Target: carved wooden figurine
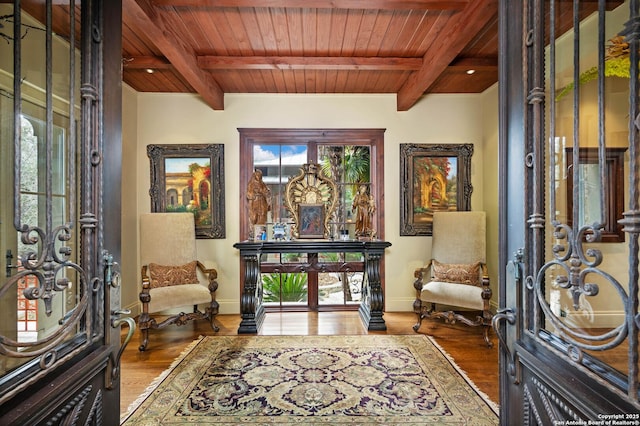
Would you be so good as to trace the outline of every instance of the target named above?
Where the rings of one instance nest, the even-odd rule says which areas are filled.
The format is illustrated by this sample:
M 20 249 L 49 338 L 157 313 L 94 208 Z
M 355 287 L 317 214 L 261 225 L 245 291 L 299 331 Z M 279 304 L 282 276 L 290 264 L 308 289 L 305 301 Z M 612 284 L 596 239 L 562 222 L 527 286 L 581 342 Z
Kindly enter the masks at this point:
M 375 203 L 373 197 L 368 194 L 366 185 L 361 185 L 358 190 L 358 192 L 354 198 L 351 210 L 356 212 L 356 222 L 355 233 L 357 237 L 373 237 L 375 233 L 372 226 L 372 218 L 375 211 Z
M 254 171 L 254 172 L 248 184 L 246 197 L 248 201 L 249 215 L 250 224 L 253 230 L 253 225 L 265 225 L 267 222 L 267 214 L 271 209 L 271 192 L 267 185 L 262 181 L 262 171 L 258 169 Z

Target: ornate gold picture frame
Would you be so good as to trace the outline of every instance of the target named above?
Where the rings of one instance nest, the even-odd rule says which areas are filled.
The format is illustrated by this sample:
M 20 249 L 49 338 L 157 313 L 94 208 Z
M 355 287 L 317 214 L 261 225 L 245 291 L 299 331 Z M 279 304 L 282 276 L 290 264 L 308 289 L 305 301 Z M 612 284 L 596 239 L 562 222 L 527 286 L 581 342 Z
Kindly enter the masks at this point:
M 470 181 L 471 171 L 471 159 L 474 149 L 472 144 L 400 144 L 401 190 L 400 194 L 401 208 L 400 236 L 432 236 L 432 217 L 434 211 L 466 211 L 471 210 L 471 200 L 472 186 Z
M 147 145 L 147 153 L 150 160 L 151 184 L 149 192 L 151 199 L 151 212 L 189 212 L 194 213 L 196 238 L 207 239 L 225 238 L 224 158 L 224 144 L 169 144 L 167 145 Z
M 324 174 L 318 164 L 308 162 L 301 167 L 298 175 L 290 178 L 286 186 L 284 197 L 284 204 L 291 214 L 293 221 L 291 232 L 292 238 L 326 238 L 330 237 L 329 223 L 337 207 L 337 188 L 333 180 Z M 313 224 L 304 222 L 313 219 Z M 316 226 L 319 218 L 320 228 Z

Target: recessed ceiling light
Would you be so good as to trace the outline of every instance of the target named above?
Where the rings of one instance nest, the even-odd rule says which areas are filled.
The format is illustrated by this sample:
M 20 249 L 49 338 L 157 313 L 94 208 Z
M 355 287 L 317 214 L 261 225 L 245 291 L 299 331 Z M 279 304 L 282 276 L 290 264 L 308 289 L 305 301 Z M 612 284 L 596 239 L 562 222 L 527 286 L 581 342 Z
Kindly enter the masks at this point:
M 155 70 L 150 68 L 147 68 L 146 71 L 147 73 L 152 74 L 156 71 Z
M 474 73 L 477 71 L 474 69 L 470 69 L 465 72 L 469 75 L 475 74 Z

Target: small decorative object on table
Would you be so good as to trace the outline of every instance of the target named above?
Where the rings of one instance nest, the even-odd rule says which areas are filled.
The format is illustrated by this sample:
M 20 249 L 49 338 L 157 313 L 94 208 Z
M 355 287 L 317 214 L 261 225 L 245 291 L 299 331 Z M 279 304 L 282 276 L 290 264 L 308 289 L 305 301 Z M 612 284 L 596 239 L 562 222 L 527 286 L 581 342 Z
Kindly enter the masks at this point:
M 276 240 L 281 241 L 279 240 L 284 240 L 286 236 L 286 226 L 283 222 L 279 222 L 274 224 L 273 229 L 273 239 Z
M 265 240 L 267 239 L 267 229 L 266 225 L 254 225 L 253 230 L 253 239 L 254 241 Z
M 262 171 L 256 168 L 248 184 L 247 189 L 246 197 L 248 204 L 250 226 L 250 230 L 255 233 L 249 237 L 255 240 L 260 239 L 255 232 L 259 230 L 255 227 L 258 225 L 264 225 L 266 230 L 267 217 L 268 213 L 271 209 L 271 191 L 267 185 L 263 182 L 262 175 Z
M 376 208 L 374 198 L 368 193 L 368 189 L 366 185 L 360 185 L 358 192 L 354 198 L 351 210 L 356 212 L 356 222 L 355 233 L 356 237 L 374 238 L 375 232 L 372 227 L 372 218 Z

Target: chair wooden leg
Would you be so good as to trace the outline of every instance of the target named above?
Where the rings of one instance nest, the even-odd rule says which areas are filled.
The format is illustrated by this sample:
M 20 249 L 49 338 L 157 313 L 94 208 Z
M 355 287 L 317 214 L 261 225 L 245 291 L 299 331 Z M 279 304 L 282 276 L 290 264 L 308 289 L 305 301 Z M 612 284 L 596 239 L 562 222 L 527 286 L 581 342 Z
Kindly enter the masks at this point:
M 416 332 L 418 331 L 421 325 L 423 317 L 421 313 L 418 313 L 417 316 L 418 316 L 418 320 L 416 324 L 413 326 L 413 330 Z
M 413 326 L 413 330 L 416 332 L 418 331 L 421 325 L 423 317 L 422 308 L 422 302 L 420 298 L 419 297 L 414 301 L 413 305 L 413 309 L 414 311 L 417 315 L 417 323 Z
M 141 329 L 143 328 L 140 329 L 141 335 L 141 344 L 139 347 L 139 351 L 143 352 L 144 351 L 145 351 L 149 341 L 149 329 L 147 328 Z
M 216 332 L 220 331 L 218 326 L 215 322 L 215 316 L 218 314 L 219 310 L 219 305 L 217 301 L 213 300 L 207 308 L 207 316 L 209 320 L 211 326 L 214 331 Z
M 489 335 L 490 330 L 491 326 L 489 325 L 485 325 L 484 328 L 484 339 L 488 347 L 493 347 L 493 342 L 490 340 Z
M 214 316 L 213 315 L 210 319 L 210 324 L 212 328 L 215 332 L 217 332 L 219 331 L 219 327 L 215 322 Z
M 143 303 L 143 311 L 140 315 L 138 319 L 138 328 L 140 331 L 140 339 L 141 343 L 139 347 L 139 351 L 141 352 L 145 351 L 147 346 L 149 342 L 149 330 L 154 322 L 150 317 L 148 313 L 148 305 Z

